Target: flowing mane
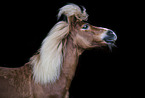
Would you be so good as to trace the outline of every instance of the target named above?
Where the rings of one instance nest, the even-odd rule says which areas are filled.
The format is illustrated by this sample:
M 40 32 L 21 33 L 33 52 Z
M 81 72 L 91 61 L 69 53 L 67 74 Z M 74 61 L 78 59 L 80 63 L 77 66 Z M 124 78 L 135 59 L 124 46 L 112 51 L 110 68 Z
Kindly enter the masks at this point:
M 48 36 L 43 40 L 42 45 L 39 52 L 31 58 L 31 63 L 33 66 L 33 77 L 35 81 L 35 82 L 43 84 L 52 83 L 59 79 L 60 74 L 61 70 L 61 68 L 63 60 L 63 47 L 64 45 L 62 40 L 66 40 L 65 39 L 69 33 L 69 25 L 68 23 L 64 21 L 60 21 L 52 28 L 48 34 Z M 78 17 L 78 18 L 82 20 L 86 20 L 88 16 L 86 12 L 85 7 L 83 12 L 84 13 L 82 13 L 80 8 L 76 5 L 74 4 L 70 4 L 61 8 L 58 14 L 58 19 L 63 14 L 67 16 L 68 17 L 74 15 Z
M 68 25 L 69 24 L 63 21 L 61 21 L 57 23 L 52 29 L 49 33 L 49 35 L 44 39 L 42 43 L 42 47 L 40 49 L 40 53 L 32 57 L 31 60 L 33 67 L 33 71 L 35 82 L 42 83 L 40 84 L 45 84 L 49 82 L 50 83 L 55 82 L 55 80 L 59 78 L 61 66 L 62 66 L 63 57 L 62 50 L 63 44 L 62 40 L 67 36 L 69 31 Z

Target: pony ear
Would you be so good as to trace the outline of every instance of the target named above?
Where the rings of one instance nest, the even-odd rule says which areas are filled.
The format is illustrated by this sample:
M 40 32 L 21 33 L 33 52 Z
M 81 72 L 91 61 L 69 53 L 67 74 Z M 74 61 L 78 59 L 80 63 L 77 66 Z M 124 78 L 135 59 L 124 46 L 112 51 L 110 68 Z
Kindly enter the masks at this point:
M 68 20 L 69 28 L 71 31 L 74 26 L 75 28 L 75 24 L 78 19 L 73 15 L 73 16 L 68 17 Z

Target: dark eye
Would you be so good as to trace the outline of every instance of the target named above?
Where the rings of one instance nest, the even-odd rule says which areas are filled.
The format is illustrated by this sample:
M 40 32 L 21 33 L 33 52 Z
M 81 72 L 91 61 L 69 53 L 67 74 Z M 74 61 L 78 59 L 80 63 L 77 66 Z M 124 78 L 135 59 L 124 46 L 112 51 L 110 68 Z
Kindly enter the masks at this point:
M 82 28 L 83 29 L 85 30 L 89 28 L 89 25 L 88 24 L 84 24 Z

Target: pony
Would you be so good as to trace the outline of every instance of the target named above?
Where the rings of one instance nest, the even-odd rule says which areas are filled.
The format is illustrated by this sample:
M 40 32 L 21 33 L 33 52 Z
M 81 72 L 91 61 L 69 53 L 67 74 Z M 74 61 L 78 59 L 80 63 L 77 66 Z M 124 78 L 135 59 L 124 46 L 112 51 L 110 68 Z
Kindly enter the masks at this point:
M 86 11 L 86 10 L 83 6 L 81 9 L 78 5 L 74 4 L 71 3 L 66 5 L 59 9 L 58 18 L 59 19 L 62 15 L 66 16 L 67 20 L 65 21 L 60 21 L 54 25 L 54 26 L 50 31 L 45 39 L 43 40 L 41 48 L 39 49 L 35 55 L 30 58 L 29 62 L 24 65 L 24 66 L 17 68 L 8 68 L 0 67 L 0 98 L 69 98 L 69 88 L 71 84 L 71 82 L 75 74 L 75 70 L 76 70 L 79 58 L 79 57 L 85 50 L 108 45 L 112 47 L 117 39 L 117 38 L 116 34 L 111 30 L 106 28 L 101 27 L 97 27 L 87 23 L 88 17 L 89 16 Z

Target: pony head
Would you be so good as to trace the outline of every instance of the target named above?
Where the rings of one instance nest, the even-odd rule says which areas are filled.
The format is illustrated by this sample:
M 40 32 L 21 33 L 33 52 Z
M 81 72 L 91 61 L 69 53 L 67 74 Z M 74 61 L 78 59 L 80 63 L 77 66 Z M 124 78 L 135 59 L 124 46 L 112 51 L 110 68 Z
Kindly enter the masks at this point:
M 67 18 L 69 26 L 69 31 L 70 35 L 72 38 L 75 44 L 76 45 L 81 48 L 85 49 L 89 48 L 98 47 L 106 45 L 113 46 L 116 40 L 117 40 L 117 36 L 116 35 L 112 30 L 105 28 L 101 27 L 97 27 L 92 25 L 88 23 L 87 22 L 88 16 L 89 16 L 86 12 L 86 10 L 83 6 L 83 12 L 80 8 L 80 7 L 74 4 L 69 4 L 61 8 L 60 9 L 60 10 L 58 14 L 58 19 L 63 13 L 66 17 L 67 15 Z

